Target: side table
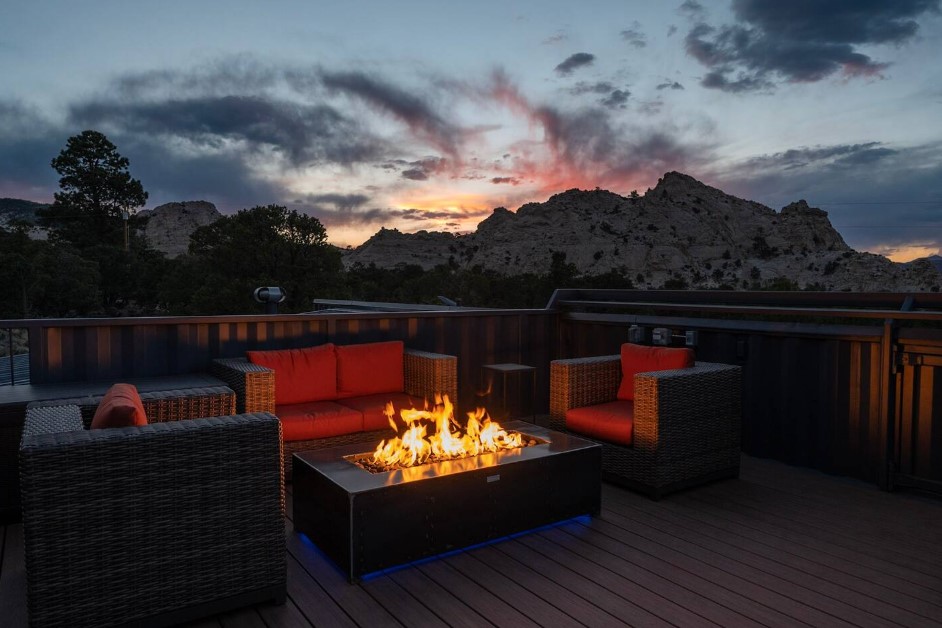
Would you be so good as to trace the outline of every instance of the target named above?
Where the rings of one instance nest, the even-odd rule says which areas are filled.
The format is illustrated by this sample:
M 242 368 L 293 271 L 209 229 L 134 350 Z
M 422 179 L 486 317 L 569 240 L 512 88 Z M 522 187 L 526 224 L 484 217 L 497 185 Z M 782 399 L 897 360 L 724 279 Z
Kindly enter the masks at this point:
M 523 416 L 534 418 L 536 399 L 536 367 L 527 365 L 512 363 L 482 365 L 483 389 L 493 394 L 495 379 L 500 379 L 500 394 L 502 401 L 500 409 L 500 419 L 516 418 Z M 524 410 L 522 401 L 524 397 L 522 384 L 527 375 L 529 375 L 529 394 L 530 400 L 529 407 Z M 509 380 L 512 376 L 515 381 L 513 396 L 509 395 Z M 513 407 L 508 406 L 508 397 L 513 399 Z M 493 409 L 488 410 L 495 414 Z

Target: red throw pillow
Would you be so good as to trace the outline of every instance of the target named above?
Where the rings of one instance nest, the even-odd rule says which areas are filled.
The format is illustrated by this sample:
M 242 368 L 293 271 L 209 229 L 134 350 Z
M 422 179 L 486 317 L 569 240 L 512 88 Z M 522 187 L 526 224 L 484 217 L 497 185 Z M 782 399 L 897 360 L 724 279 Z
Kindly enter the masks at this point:
M 634 400 L 634 376 L 638 373 L 685 368 L 694 366 L 694 350 L 687 348 L 652 347 L 628 343 L 621 345 L 621 357 L 622 379 L 617 395 L 619 400 Z
M 404 392 L 404 369 L 403 365 L 404 345 L 402 341 L 391 341 L 343 346 L 337 346 L 338 394 L 338 399 L 372 394 Z
M 96 429 L 120 427 L 142 426 L 148 423 L 141 399 L 135 386 L 130 384 L 120 383 L 113 385 L 106 393 L 97 408 L 91 423 L 91 429 Z
M 337 359 L 334 345 L 330 342 L 319 346 L 306 348 L 268 351 L 247 351 L 247 358 L 252 363 L 272 369 L 275 374 L 275 397 L 276 405 L 284 405 L 317 401 L 332 400 L 337 397 Z

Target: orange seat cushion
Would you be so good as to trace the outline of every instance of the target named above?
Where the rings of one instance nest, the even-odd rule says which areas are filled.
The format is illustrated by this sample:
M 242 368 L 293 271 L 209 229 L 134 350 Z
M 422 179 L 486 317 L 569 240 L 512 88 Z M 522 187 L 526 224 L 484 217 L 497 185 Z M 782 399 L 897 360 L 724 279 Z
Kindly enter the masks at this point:
M 91 423 L 91 429 L 95 429 L 136 426 L 142 426 L 148 423 L 141 399 L 135 386 L 130 384 L 120 383 L 113 385 L 106 393 L 97 408 Z
M 411 408 L 421 409 L 425 407 L 425 403 L 423 399 L 400 393 L 384 393 L 343 399 L 337 402 L 363 413 L 363 430 L 368 431 L 390 428 L 389 422 L 385 414 L 385 409 L 387 402 L 391 402 L 394 408 L 396 421 L 399 432 L 404 424 L 399 415 L 400 410 Z
M 281 422 L 284 441 L 308 440 L 349 434 L 363 430 L 363 415 L 357 410 L 329 401 L 318 401 L 305 403 L 276 406 L 275 412 Z
M 616 400 L 611 402 L 567 410 L 565 420 L 567 430 L 604 441 L 621 445 L 630 446 L 633 441 L 633 401 Z
M 630 401 L 634 399 L 634 376 L 639 373 L 685 368 L 692 367 L 695 362 L 693 349 L 685 348 L 652 347 L 628 343 L 621 345 L 621 357 L 622 379 L 617 394 L 617 399 Z
M 273 369 L 275 381 L 275 405 L 284 405 L 335 399 L 337 395 L 337 359 L 335 347 L 331 342 L 320 346 L 306 348 L 269 351 L 247 351 L 247 358 L 251 363 Z
M 337 360 L 337 397 L 341 399 L 352 397 L 385 393 L 401 393 L 404 389 L 404 368 L 403 364 L 404 346 L 402 341 L 381 342 L 341 346 L 336 346 Z

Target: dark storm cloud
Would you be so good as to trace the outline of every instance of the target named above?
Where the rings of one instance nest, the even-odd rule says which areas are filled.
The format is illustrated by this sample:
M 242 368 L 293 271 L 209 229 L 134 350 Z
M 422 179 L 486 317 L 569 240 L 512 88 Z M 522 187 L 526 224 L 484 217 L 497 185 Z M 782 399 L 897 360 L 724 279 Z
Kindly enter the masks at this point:
M 453 156 L 458 154 L 462 138 L 462 132 L 460 128 L 447 121 L 435 111 L 429 103 L 412 93 L 374 77 L 358 72 L 344 72 L 340 73 L 324 72 L 320 75 L 322 82 L 328 89 L 358 97 L 373 107 L 398 119 L 443 152 Z
M 93 127 L 104 126 L 121 129 L 127 132 L 185 139 L 203 147 L 217 149 L 228 141 L 243 141 L 252 147 L 269 146 L 279 150 L 296 166 L 325 162 L 349 164 L 378 158 L 381 150 L 380 142 L 361 131 L 355 123 L 332 107 L 322 104 L 308 105 L 276 100 L 262 96 L 221 96 L 147 102 L 113 102 L 97 101 L 75 104 L 70 107 L 70 118 L 76 125 Z
M 758 156 L 744 162 L 741 167 L 746 169 L 758 171 L 770 169 L 791 170 L 811 166 L 817 169 L 842 165 L 869 164 L 896 153 L 897 151 L 881 146 L 879 142 L 867 142 L 867 143 L 795 148 L 769 155 Z
M 48 196 L 45 200 L 51 201 L 58 177 L 50 165 L 51 160 L 64 148 L 68 133 L 52 125 L 21 103 L 0 101 L 0 189 L 7 195 L 23 194 L 30 188 L 49 189 Z
M 660 91 L 665 89 L 678 90 L 682 90 L 684 89 L 683 85 L 676 81 L 667 80 L 667 81 L 656 86 L 656 89 Z
M 296 89 L 300 87 L 310 88 L 310 80 L 303 79 L 314 75 L 311 70 L 287 69 L 267 65 L 247 55 L 236 55 L 224 57 L 188 70 L 159 69 L 125 74 L 112 80 L 108 90 L 110 95 L 135 100 L 157 97 L 163 98 L 186 95 L 210 95 L 227 94 L 236 91 L 241 94 L 262 93 L 282 85 L 289 85 Z
M 157 139 L 144 136 L 120 133 L 109 133 L 108 137 L 118 148 L 120 153 L 129 159 L 131 175 L 139 179 L 149 194 L 148 205 L 154 206 L 167 202 L 185 200 L 206 200 L 212 202 L 224 213 L 258 205 L 283 202 L 285 191 L 281 187 L 258 176 L 240 154 L 189 154 L 183 153 Z
M 712 176 L 711 180 L 724 191 L 741 197 L 755 200 L 777 209 L 799 199 L 828 211 L 830 220 L 851 246 L 859 250 L 917 244 L 942 249 L 942 219 L 938 218 L 942 194 L 942 143 L 890 148 L 874 141 L 860 144 L 808 147 L 800 147 L 778 153 L 748 159 Z
M 570 56 L 560 63 L 555 68 L 555 72 L 561 76 L 568 76 L 577 69 L 590 65 L 594 62 L 595 56 L 589 53 L 581 52 Z
M 697 3 L 685 2 L 681 9 L 698 21 L 685 38 L 686 52 L 710 70 L 700 82 L 706 87 L 732 92 L 743 92 L 772 89 L 777 82 L 815 82 L 839 73 L 849 77 L 878 75 L 888 66 L 859 51 L 858 46 L 884 44 L 900 45 L 913 38 L 919 29 L 916 18 L 939 10 L 940 0 L 904 0 L 885 2 L 879 0 L 828 2 L 805 0 L 798 2 L 769 2 L 762 0 L 734 0 L 732 8 L 736 22 L 715 28 L 703 22 L 703 10 Z
M 635 20 L 629 28 L 622 30 L 620 34 L 622 39 L 630 45 L 637 48 L 644 48 L 647 44 L 646 35 L 641 30 L 641 24 Z
M 626 90 L 614 90 L 607 96 L 600 101 L 602 105 L 613 109 L 620 108 L 625 108 L 630 96 L 630 92 Z

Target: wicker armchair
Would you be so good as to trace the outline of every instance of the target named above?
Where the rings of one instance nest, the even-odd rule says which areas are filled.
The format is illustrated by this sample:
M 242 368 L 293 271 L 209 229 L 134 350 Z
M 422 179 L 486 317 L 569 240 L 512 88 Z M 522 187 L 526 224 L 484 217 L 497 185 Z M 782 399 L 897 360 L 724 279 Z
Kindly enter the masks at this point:
M 212 374 L 226 383 L 236 394 L 236 409 L 240 412 L 275 412 L 275 388 L 274 371 L 252 363 L 243 358 L 214 359 L 211 369 Z M 453 356 L 414 350 L 404 350 L 404 392 L 415 397 L 433 400 L 436 394 L 446 394 L 453 400 L 457 400 L 457 358 Z M 359 443 L 369 443 L 374 445 L 394 434 L 390 428 L 308 440 L 290 441 L 284 443 L 284 459 L 285 477 L 289 482 L 292 474 L 292 454 L 300 452 Z
M 740 461 L 741 385 L 741 369 L 737 366 L 700 362 L 691 368 L 640 373 L 635 376 L 634 429 L 633 444 L 629 447 L 599 441 L 603 448 L 603 479 L 646 493 L 656 499 L 667 493 L 699 483 L 727 477 L 738 477 Z M 619 355 L 552 361 L 550 368 L 550 428 L 566 432 L 565 414 L 568 409 L 615 401 L 622 374 Z
M 19 452 L 29 619 L 31 626 L 171 625 L 248 604 L 271 600 L 282 603 L 286 596 L 286 553 L 280 423 L 273 415 L 261 413 L 164 422 L 138 427 L 85 430 L 78 405 L 34 407 L 28 410 Z

